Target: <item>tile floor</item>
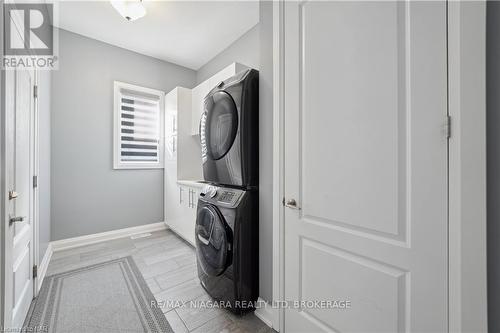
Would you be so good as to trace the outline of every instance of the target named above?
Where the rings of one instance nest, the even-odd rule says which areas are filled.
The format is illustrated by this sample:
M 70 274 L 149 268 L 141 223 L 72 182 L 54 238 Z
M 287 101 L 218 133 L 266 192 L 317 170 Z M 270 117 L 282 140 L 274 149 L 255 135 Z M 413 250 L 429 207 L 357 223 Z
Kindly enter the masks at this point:
M 136 239 L 124 238 L 67 250 L 54 253 L 49 264 L 47 275 L 54 274 L 125 256 L 132 255 L 141 272 L 157 300 L 200 301 L 211 299 L 202 288 L 197 277 L 195 250 L 170 230 L 154 232 L 150 237 Z M 274 332 L 252 313 L 241 316 L 236 316 L 224 309 L 201 307 L 196 308 L 184 307 L 170 308 L 164 307 L 163 312 L 175 332 L 201 332 L 205 333 L 216 332 L 242 332 L 263 333 Z

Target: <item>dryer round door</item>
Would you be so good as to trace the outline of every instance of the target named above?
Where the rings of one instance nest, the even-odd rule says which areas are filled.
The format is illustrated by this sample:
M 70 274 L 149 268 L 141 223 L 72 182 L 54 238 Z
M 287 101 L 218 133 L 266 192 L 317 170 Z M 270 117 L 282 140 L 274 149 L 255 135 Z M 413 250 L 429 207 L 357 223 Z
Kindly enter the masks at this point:
M 217 276 L 222 274 L 231 263 L 231 254 L 232 242 L 231 231 L 217 207 L 210 205 L 200 207 L 197 215 L 195 232 L 197 249 L 196 249 L 198 261 L 201 267 L 206 274 L 210 276 Z
M 204 142 L 207 154 L 212 160 L 218 160 L 222 158 L 228 153 L 232 146 L 238 130 L 238 113 L 236 105 L 232 97 L 226 91 L 217 91 L 207 98 L 205 107 L 206 109 L 206 119 L 202 120 L 202 128 L 200 132 L 204 135 Z

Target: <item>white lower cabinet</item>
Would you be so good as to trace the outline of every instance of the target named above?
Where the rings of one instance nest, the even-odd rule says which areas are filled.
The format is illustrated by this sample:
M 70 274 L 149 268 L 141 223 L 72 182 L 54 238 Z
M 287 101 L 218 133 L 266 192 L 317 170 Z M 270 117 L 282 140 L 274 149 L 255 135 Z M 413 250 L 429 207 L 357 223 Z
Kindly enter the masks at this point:
M 169 212 L 170 219 L 167 219 L 167 225 L 180 236 L 193 245 L 195 245 L 195 227 L 197 211 L 197 204 L 200 191 L 202 185 L 198 183 L 190 181 L 180 181 L 177 185 L 177 193 L 178 197 L 175 201 L 171 197 L 170 205 L 174 212 Z

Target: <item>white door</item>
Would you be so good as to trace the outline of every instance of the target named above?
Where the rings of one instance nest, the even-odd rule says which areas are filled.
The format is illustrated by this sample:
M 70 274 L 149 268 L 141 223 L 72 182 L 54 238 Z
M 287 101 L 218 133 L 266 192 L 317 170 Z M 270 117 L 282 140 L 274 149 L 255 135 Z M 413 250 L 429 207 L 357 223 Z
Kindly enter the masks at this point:
M 285 298 L 289 301 L 331 301 L 323 304 L 302 304 L 285 312 L 285 331 L 396 332 L 447 331 L 447 140 L 445 128 L 447 111 L 446 26 L 446 2 L 411 2 L 307 1 L 285 3 L 284 29 L 285 191 L 285 199 L 290 207 L 285 208 Z
M 9 218 L 6 236 L 6 246 L 7 246 L 5 267 L 6 277 L 6 322 L 10 323 L 9 327 L 18 328 L 22 326 L 34 294 L 33 279 L 32 271 L 34 258 L 33 253 L 33 217 L 34 197 L 33 184 L 34 156 L 34 98 L 33 94 L 34 80 L 34 71 L 17 70 L 15 71 L 6 71 L 6 116 L 8 124 L 7 134 L 8 138 L 7 149 L 9 201 Z

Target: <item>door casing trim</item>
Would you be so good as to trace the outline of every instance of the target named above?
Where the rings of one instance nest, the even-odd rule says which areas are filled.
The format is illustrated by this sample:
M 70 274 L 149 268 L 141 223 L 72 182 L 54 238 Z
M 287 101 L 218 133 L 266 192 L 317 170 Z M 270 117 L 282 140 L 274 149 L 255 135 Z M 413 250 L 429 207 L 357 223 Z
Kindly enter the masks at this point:
M 31 178 L 33 183 L 35 175 L 37 178 L 37 187 L 31 186 L 33 200 L 32 210 L 33 232 L 33 264 L 37 266 L 39 270 L 41 264 L 40 255 L 39 223 L 39 173 L 39 145 L 40 141 L 39 115 L 39 97 L 37 92 L 37 96 L 33 98 L 33 117 L 32 119 L 34 127 L 32 131 L 33 137 L 31 156 L 33 159 L 32 171 Z M 33 294 L 35 298 L 37 296 L 41 286 L 41 280 L 38 276 L 34 278 L 34 289 Z M 35 69 L 34 74 L 34 84 L 37 88 L 39 93 L 39 74 Z
M 273 249 L 272 274 L 273 278 L 272 285 L 272 303 L 284 300 L 284 207 L 282 203 L 284 196 L 284 96 L 284 0 L 273 1 L 273 129 L 273 228 Z M 272 318 L 273 328 L 279 332 L 284 332 L 284 309 L 279 308 L 273 313 L 277 318 Z
M 449 332 L 487 332 L 487 267 L 486 228 L 487 224 L 486 213 L 486 0 L 478 1 L 448 1 L 448 93 L 449 99 L 448 108 L 451 119 L 451 136 L 449 142 L 449 317 Z
M 2 224 L 0 227 L 0 254 L 0 279 L 0 327 L 4 327 L 4 310 L 5 306 L 4 303 L 5 299 L 4 294 L 5 287 L 4 270 L 5 264 L 4 255 L 4 226 L 8 217 L 6 211 L 7 190 L 5 182 L 6 178 L 6 163 L 5 122 L 5 100 L 4 96 L 5 86 L 5 71 L 0 71 L 0 220 Z M 4 27 L 4 17 L 3 6 L 0 6 L 0 26 Z M 0 54 L 3 54 L 4 37 L 2 32 L 0 35 Z

